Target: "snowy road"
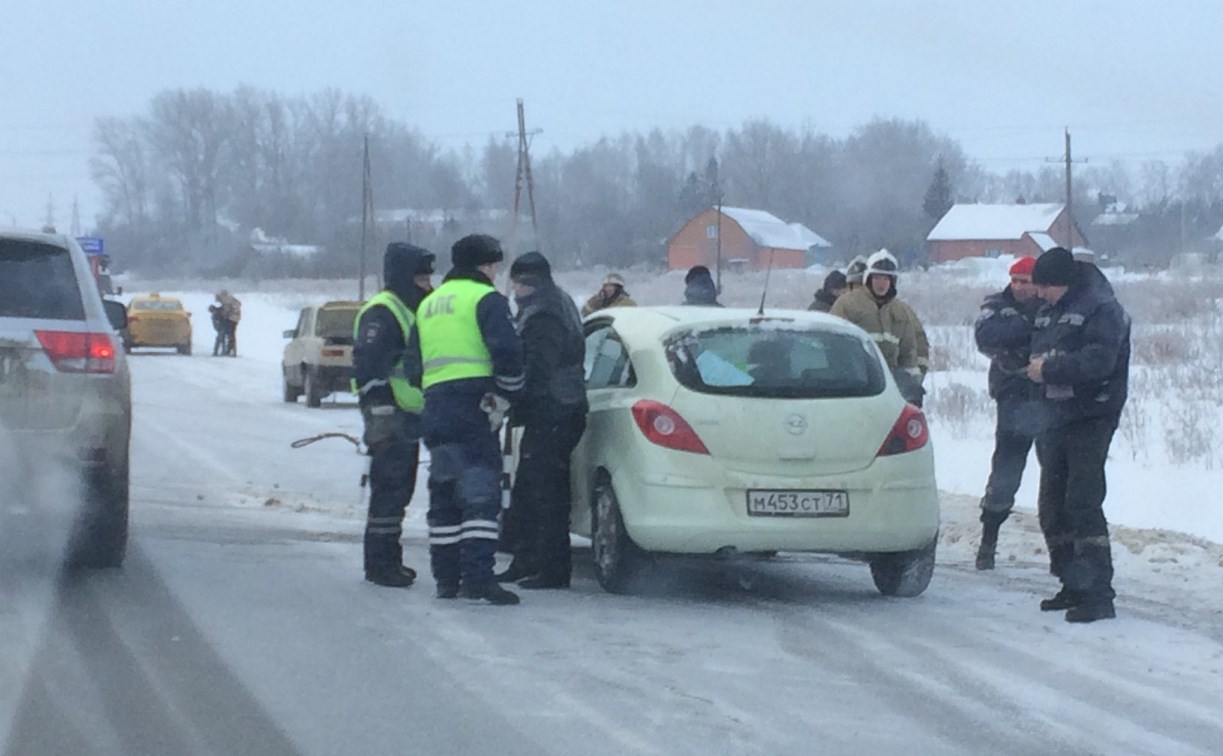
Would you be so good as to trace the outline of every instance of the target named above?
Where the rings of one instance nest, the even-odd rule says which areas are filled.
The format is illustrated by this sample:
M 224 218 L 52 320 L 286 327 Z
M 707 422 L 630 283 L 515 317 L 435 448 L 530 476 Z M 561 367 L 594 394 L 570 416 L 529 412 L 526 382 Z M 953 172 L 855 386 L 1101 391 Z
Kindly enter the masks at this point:
M 610 596 L 598 589 L 580 552 L 573 590 L 526 594 L 519 608 L 436 601 L 428 577 L 410 591 L 378 589 L 361 582 L 357 484 L 362 460 L 339 440 L 291 451 L 289 441 L 326 430 L 358 431 L 358 417 L 349 404 L 314 410 L 281 404 L 274 360 L 138 355 L 133 360 L 136 405 L 133 450 L 133 541 L 126 568 L 62 581 L 46 571 L 5 569 L 0 620 L 0 743 L 5 754 L 332 754 L 363 753 L 478 754 L 1047 754 L 1207 754 L 1223 752 L 1223 624 L 1217 603 L 1182 611 L 1180 599 L 1199 595 L 1135 553 L 1161 553 L 1173 547 L 1155 540 L 1119 561 L 1117 621 L 1074 627 L 1035 606 L 1056 587 L 1044 571 L 1031 522 L 1008 523 L 997 573 L 971 570 L 971 503 L 948 496 L 940 567 L 929 590 L 920 599 L 885 599 L 876 594 L 865 566 L 833 558 L 785 557 L 765 563 L 669 565 L 643 596 Z M 1214 543 L 1174 542 L 1209 572 L 1203 590 L 1217 595 L 1223 555 Z M 426 573 L 422 491 L 409 511 L 407 561 Z

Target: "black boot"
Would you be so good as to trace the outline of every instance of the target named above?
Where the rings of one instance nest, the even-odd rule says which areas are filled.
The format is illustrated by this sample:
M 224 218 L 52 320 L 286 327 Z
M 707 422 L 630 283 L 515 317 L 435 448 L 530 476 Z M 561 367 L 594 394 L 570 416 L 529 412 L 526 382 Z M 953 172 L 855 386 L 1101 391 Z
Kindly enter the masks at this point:
M 385 587 L 408 588 L 414 583 L 416 575 L 415 571 L 408 568 L 400 567 L 386 570 L 370 571 L 366 572 L 365 577 L 366 581 Z
M 988 512 L 983 512 L 982 519 L 983 524 L 981 541 L 976 557 L 975 566 L 977 570 L 993 570 L 995 566 L 995 554 L 999 532 L 1002 520 L 998 519 Z
M 464 598 L 482 600 L 494 605 L 515 605 L 520 602 L 519 597 L 514 593 L 503 588 L 496 581 L 490 581 L 482 584 L 465 584 L 460 588 L 460 593 Z
M 1093 601 L 1072 606 L 1066 611 L 1065 620 L 1072 623 L 1088 623 L 1103 619 L 1110 619 L 1115 618 L 1115 609 L 1112 601 Z
M 439 582 L 436 587 L 436 598 L 441 599 L 454 599 L 458 597 L 459 593 L 459 583 Z
M 1042 600 L 1040 604 L 1041 611 L 1058 611 L 1069 610 L 1079 605 L 1081 600 L 1077 592 L 1064 588 L 1051 598 Z
M 519 557 L 515 557 L 504 571 L 495 574 L 495 580 L 498 582 L 515 582 L 535 574 L 535 570 L 528 566 L 527 560 Z

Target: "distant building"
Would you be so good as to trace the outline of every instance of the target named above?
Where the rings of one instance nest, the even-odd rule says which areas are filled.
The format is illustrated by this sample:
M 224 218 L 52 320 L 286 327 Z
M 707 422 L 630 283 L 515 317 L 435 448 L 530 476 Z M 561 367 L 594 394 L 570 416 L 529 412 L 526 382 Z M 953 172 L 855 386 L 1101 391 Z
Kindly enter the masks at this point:
M 936 263 L 952 261 L 970 257 L 996 257 L 1004 255 L 1037 257 L 1045 251 L 1058 246 L 1068 249 L 1088 246 L 1085 236 L 1061 203 L 1032 204 L 955 204 L 942 218 L 927 237 L 932 261 Z
M 717 264 L 720 232 L 721 240 L 721 258 L 723 266 L 752 270 L 763 270 L 769 268 L 806 268 L 809 251 L 832 247 L 830 243 L 817 233 L 801 223 L 787 223 L 766 211 L 722 206 L 720 224 L 717 207 L 703 211 L 688 221 L 668 242 L 668 268 L 685 269 L 701 264 L 713 270 Z

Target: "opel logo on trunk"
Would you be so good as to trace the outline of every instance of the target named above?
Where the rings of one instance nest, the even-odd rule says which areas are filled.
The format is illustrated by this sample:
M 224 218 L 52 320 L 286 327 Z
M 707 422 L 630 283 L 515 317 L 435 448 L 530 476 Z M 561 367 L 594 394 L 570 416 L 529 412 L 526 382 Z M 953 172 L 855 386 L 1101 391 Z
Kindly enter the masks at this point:
M 788 432 L 793 435 L 802 435 L 807 430 L 808 424 L 806 418 L 799 414 L 790 414 L 785 421 L 785 425 Z

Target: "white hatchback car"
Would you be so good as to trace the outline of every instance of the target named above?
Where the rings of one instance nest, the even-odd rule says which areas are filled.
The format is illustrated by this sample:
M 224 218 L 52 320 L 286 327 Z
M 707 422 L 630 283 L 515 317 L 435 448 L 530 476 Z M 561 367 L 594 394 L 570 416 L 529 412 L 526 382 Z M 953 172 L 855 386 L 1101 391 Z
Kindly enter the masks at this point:
M 886 595 L 916 596 L 926 589 L 932 575 L 939 522 L 939 507 L 928 428 L 922 411 L 904 401 L 879 351 L 864 331 L 839 318 L 814 312 L 774 311 L 762 316 L 750 310 L 685 307 L 641 307 L 599 311 L 586 319 L 586 380 L 590 411 L 588 429 L 573 456 L 573 531 L 592 539 L 596 576 L 605 590 L 624 592 L 650 553 L 677 555 L 723 555 L 798 551 L 838 553 L 868 561 L 876 587 Z

